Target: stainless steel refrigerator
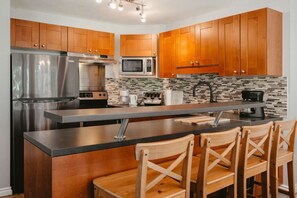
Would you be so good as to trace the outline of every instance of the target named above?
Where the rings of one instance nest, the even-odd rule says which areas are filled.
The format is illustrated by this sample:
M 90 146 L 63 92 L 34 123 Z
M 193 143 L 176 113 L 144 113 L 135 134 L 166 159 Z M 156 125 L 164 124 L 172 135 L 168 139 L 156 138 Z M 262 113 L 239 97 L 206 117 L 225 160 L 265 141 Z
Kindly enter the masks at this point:
M 65 127 L 44 118 L 44 110 L 55 109 L 72 109 L 80 107 L 77 98 L 79 95 L 79 74 L 78 59 L 74 57 L 61 56 L 57 55 L 26 54 L 24 53 L 12 53 L 11 56 L 11 183 L 14 193 L 19 193 L 23 192 L 24 169 L 24 150 L 23 133 L 26 132 L 52 129 Z

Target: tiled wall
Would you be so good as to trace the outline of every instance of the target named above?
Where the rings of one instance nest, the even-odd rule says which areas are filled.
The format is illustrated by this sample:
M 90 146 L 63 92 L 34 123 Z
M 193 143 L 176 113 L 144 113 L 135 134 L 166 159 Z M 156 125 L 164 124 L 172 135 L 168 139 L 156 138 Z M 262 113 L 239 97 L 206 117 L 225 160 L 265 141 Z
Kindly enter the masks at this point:
M 184 94 L 184 103 L 206 102 L 209 101 L 209 90 L 207 86 L 201 86 L 197 87 L 196 92 L 197 97 L 193 97 L 193 86 L 200 81 L 208 81 L 213 85 L 214 95 L 217 99 L 219 101 L 242 100 L 241 95 L 241 91 L 245 89 L 257 90 L 261 90 L 265 92 L 264 100 L 266 101 L 266 106 L 265 113 L 268 115 L 279 115 L 285 117 L 287 114 L 287 77 L 222 77 L 211 74 L 206 74 L 204 75 L 189 75 L 184 78 L 166 79 L 154 79 L 136 78 L 106 79 L 106 89 L 109 95 L 109 103 L 120 103 L 119 90 L 128 89 L 131 94 L 137 94 L 140 98 L 143 91 L 161 91 L 170 88 L 174 90 L 182 90 Z

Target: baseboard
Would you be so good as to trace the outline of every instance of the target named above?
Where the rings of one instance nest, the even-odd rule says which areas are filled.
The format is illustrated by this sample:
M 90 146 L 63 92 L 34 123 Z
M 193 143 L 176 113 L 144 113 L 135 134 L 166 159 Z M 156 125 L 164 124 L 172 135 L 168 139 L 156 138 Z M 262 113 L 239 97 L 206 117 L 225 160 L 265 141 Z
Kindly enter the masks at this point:
M 287 191 L 289 190 L 289 189 L 288 185 L 285 185 L 283 184 L 279 186 L 279 190 L 280 189 Z M 297 182 L 295 185 L 295 192 L 297 195 Z
M 12 191 L 11 187 L 6 187 L 4 188 L 0 188 L 0 197 L 11 195 L 12 195 Z

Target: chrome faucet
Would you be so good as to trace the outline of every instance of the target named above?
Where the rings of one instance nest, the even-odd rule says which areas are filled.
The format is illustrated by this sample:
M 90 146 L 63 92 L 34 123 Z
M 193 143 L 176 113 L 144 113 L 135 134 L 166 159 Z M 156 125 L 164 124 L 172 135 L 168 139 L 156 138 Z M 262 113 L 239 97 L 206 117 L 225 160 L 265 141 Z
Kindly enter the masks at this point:
M 214 103 L 218 101 L 214 100 L 213 91 L 212 87 L 210 83 L 205 81 L 199 81 L 198 84 L 196 84 L 193 88 L 193 97 L 196 97 L 196 93 L 194 92 L 196 92 L 196 88 L 201 85 L 207 85 L 209 87 L 210 91 L 210 103 Z

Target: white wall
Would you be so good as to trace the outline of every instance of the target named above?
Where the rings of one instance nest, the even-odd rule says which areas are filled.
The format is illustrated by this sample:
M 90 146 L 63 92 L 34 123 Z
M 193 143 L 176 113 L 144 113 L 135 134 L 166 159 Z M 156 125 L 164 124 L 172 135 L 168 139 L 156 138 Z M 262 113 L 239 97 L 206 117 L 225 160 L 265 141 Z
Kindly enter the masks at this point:
M 0 27 L 1 25 L 0 32 L 0 94 L 1 92 L 0 99 L 0 127 L 1 125 L 0 134 L 0 196 L 3 196 L 11 194 L 10 181 L 10 124 L 9 126 L 10 118 L 10 107 L 9 109 L 10 104 L 9 99 L 10 101 L 10 93 L 9 89 L 10 83 L 9 75 L 10 71 L 10 26 L 9 22 L 10 14 L 10 1 L 4 0 L 0 0 Z

